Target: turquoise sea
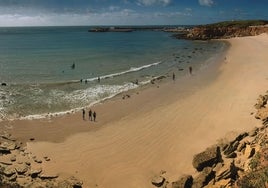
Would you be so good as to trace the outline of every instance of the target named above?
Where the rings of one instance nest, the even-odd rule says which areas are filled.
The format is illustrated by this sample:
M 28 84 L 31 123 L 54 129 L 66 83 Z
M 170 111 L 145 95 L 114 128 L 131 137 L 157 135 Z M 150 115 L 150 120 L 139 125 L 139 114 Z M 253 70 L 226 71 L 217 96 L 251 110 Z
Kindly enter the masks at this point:
M 19 118 L 39 118 L 48 114 L 63 113 L 74 110 L 78 110 L 84 107 L 89 106 L 102 100 L 113 96 L 121 92 L 149 83 L 151 79 L 162 75 L 166 75 L 175 72 L 178 79 L 182 76 L 188 73 L 188 67 L 191 66 L 196 70 L 212 62 L 227 48 L 226 43 L 220 42 L 202 42 L 179 40 L 170 36 L 173 34 L 159 31 L 136 31 L 128 33 L 118 32 L 96 33 L 88 32 L 89 27 L 24 27 L 0 28 L 0 83 L 7 83 L 7 86 L 0 86 L 0 120 Z M 133 83 L 137 80 L 139 81 L 139 85 Z M 100 82 L 97 81 L 100 76 Z M 74 68 L 71 66 L 75 64 Z

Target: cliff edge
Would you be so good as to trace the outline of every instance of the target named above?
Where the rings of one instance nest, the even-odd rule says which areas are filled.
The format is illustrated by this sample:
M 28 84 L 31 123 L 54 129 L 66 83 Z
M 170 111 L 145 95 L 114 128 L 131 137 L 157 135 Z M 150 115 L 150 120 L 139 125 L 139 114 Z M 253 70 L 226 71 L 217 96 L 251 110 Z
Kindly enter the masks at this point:
M 226 39 L 234 37 L 254 36 L 257 35 L 264 33 L 268 33 L 268 21 L 262 20 L 252 20 L 250 21 L 231 21 L 221 22 L 213 24 L 196 26 L 191 29 L 187 30 L 187 32 L 182 35 L 183 34 L 175 34 L 174 37 L 179 39 L 200 40 L 221 39 Z

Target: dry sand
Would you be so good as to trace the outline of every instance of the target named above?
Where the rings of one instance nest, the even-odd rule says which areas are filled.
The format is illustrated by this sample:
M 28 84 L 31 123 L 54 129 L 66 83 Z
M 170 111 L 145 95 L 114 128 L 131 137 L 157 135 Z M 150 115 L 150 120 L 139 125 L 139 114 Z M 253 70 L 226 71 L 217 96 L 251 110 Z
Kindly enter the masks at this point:
M 84 181 L 84 187 L 123 188 L 143 188 L 153 187 L 150 182 L 151 178 L 162 170 L 167 171 L 167 175 L 172 181 L 182 174 L 195 172 L 191 164 L 193 155 L 201 151 L 221 138 L 236 132 L 246 131 L 261 124 L 250 113 L 255 111 L 253 107 L 259 94 L 264 93 L 268 87 L 268 34 L 259 35 L 261 36 L 229 39 L 231 46 L 226 55 L 227 59 L 211 64 L 210 66 L 174 82 L 170 79 L 169 83 L 160 84 L 159 88 L 155 86 L 139 91 L 139 95 L 134 91 L 130 98 L 123 100 L 121 95 L 94 107 L 98 115 L 97 122 L 82 121 L 81 113 L 45 120 L 1 122 L 1 126 L 5 125 L 14 136 L 27 142 L 27 149 L 39 157 L 49 156 L 51 161 L 42 163 L 45 172 L 58 173 L 62 176 L 74 175 Z M 28 141 L 31 137 L 35 138 L 34 142 Z

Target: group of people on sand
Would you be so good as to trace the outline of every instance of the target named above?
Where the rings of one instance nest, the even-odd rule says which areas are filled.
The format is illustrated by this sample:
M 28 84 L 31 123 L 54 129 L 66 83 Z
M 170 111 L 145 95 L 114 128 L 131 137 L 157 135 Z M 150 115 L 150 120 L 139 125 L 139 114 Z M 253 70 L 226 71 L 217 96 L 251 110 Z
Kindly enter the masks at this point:
M 88 112 L 88 116 L 90 121 L 94 121 L 95 123 L 96 119 L 96 115 L 97 115 L 95 111 L 92 112 L 91 108 Z M 86 112 L 85 109 L 82 109 L 82 116 L 83 120 L 86 120 L 85 117 Z

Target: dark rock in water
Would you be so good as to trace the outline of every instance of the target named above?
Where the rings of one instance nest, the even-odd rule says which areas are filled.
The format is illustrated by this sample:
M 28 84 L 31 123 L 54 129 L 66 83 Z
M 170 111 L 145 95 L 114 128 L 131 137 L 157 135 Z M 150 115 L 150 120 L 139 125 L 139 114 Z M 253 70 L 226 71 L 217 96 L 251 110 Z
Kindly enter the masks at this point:
M 220 162 L 221 158 L 220 149 L 218 146 L 214 146 L 209 148 L 208 148 L 204 151 L 200 153 L 195 155 L 192 162 L 194 169 L 195 167 L 198 171 L 202 171 L 204 167 L 210 167 L 219 162 Z
M 193 177 L 190 175 L 184 175 L 180 177 L 177 181 L 173 182 L 172 183 L 172 188 L 188 188 L 192 186 L 193 182 Z

